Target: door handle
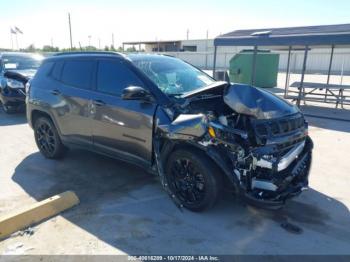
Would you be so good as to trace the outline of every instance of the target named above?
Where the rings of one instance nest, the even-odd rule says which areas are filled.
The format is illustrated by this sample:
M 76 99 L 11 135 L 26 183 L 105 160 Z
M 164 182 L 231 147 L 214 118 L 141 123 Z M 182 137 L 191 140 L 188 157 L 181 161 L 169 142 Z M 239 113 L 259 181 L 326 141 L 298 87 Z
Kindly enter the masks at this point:
M 58 90 L 51 90 L 51 94 L 55 95 L 59 95 L 62 93 Z
M 106 104 L 104 101 L 100 100 L 93 100 L 93 104 L 97 106 L 102 106 Z

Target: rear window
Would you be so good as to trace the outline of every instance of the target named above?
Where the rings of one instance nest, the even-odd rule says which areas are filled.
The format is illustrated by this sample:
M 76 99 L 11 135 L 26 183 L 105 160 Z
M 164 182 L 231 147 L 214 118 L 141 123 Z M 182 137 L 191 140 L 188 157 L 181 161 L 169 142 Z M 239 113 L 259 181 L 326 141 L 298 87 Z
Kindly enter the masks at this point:
M 61 80 L 64 83 L 71 86 L 83 89 L 90 89 L 91 87 L 91 81 L 93 70 L 94 62 L 92 61 L 77 60 L 73 60 L 71 61 L 67 61 L 64 63 Z

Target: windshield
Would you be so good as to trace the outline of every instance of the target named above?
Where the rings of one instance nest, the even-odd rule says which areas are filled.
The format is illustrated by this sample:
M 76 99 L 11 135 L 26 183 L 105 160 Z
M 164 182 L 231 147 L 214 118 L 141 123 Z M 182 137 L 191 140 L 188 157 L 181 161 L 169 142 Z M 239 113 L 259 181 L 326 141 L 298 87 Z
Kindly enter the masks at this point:
M 182 61 L 182 60 L 171 57 L 163 56 L 151 56 L 143 55 L 140 57 L 135 56 L 130 56 L 130 57 L 134 64 L 142 71 L 165 93 L 169 95 L 179 95 L 210 85 L 216 81 L 200 70 Z
M 2 60 L 4 67 L 5 70 L 20 70 L 37 69 L 40 65 L 42 61 L 43 57 L 39 55 L 33 55 L 27 54 L 29 55 L 23 54 L 12 54 L 10 55 L 3 55 Z

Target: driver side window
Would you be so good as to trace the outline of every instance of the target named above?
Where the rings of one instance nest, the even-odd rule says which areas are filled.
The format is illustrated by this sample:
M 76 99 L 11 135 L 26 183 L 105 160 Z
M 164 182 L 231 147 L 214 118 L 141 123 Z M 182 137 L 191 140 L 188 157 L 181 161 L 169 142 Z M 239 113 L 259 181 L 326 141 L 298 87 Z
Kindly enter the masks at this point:
M 135 73 L 133 72 L 125 65 L 121 61 L 105 60 L 100 60 L 98 64 L 97 77 L 97 90 L 104 93 L 120 96 L 124 88 L 131 86 L 138 86 L 143 87 L 144 85 Z

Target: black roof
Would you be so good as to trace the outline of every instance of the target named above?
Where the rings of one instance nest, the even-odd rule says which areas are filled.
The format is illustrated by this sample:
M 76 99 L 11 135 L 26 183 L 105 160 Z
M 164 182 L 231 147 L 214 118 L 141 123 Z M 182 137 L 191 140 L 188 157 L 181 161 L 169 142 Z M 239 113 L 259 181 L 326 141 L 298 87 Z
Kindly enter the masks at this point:
M 297 27 L 275 28 L 256 29 L 242 30 L 238 30 L 221 35 L 214 39 L 214 46 L 251 46 L 255 45 L 266 46 L 279 46 L 302 45 L 346 45 L 350 44 L 350 24 L 341 24 L 337 25 L 323 25 L 317 26 Z
M 54 54 L 54 56 L 59 56 L 76 55 L 122 55 L 119 53 L 110 51 L 75 51 L 73 52 L 62 52 Z
M 125 55 L 121 53 L 116 52 L 98 51 L 75 51 L 73 52 L 63 52 L 57 53 L 53 55 L 48 57 L 44 60 L 49 61 L 50 61 L 73 58 L 78 58 L 89 57 L 91 58 L 96 57 L 110 57 L 125 58 Z

